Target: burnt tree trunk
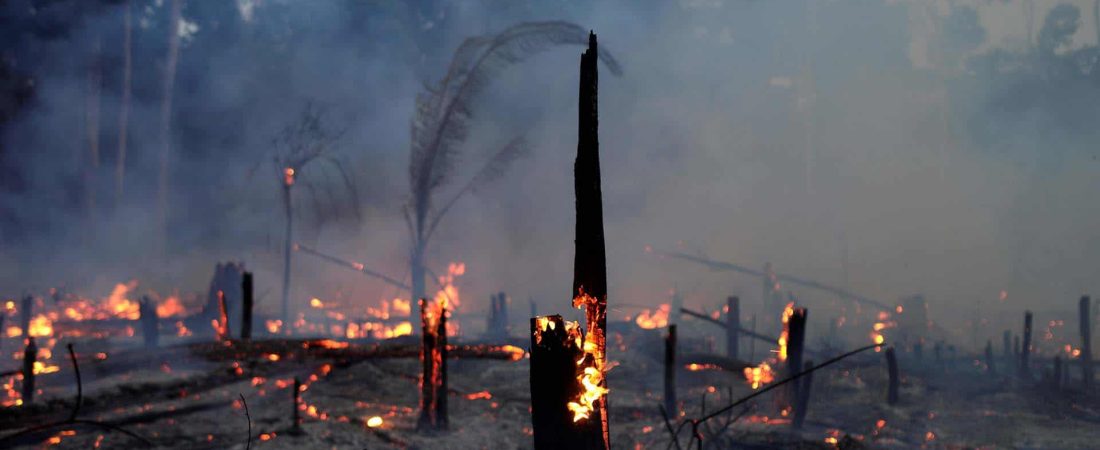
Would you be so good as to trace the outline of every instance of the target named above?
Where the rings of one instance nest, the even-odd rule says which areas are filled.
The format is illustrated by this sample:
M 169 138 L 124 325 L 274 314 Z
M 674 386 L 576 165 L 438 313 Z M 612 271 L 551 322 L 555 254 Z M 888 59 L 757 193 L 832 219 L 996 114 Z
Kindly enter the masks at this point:
M 604 448 L 604 440 L 598 423 L 588 420 L 574 422 L 574 414 L 567 405 L 581 394 L 581 387 L 577 380 L 578 366 L 577 361 L 584 352 L 576 345 L 579 330 L 566 331 L 566 324 L 560 315 L 530 318 L 531 338 L 530 365 L 531 412 L 534 446 L 535 450 L 574 449 L 593 449 Z
M 434 427 L 434 412 L 436 400 L 435 395 L 437 391 L 435 383 L 436 378 L 434 357 L 436 353 L 436 347 L 437 339 L 435 335 L 437 328 L 432 324 L 430 306 L 427 300 L 423 298 L 419 300 L 422 338 L 420 357 L 422 364 L 422 371 L 420 383 L 421 390 L 420 399 L 420 412 L 417 424 L 417 430 L 426 430 Z
M 242 282 L 241 286 L 242 290 L 241 327 L 240 336 L 242 340 L 248 340 L 251 338 L 253 322 L 252 314 L 253 310 L 253 276 L 251 272 L 244 272 L 242 275 Z
M 219 340 L 227 340 L 231 339 L 231 332 L 229 326 L 229 305 L 224 291 L 218 291 L 219 320 L 218 335 Z
M 448 385 L 447 378 L 447 345 L 446 322 L 446 308 L 441 306 L 439 312 L 439 319 L 436 333 L 437 339 L 437 351 L 440 356 L 438 364 L 438 382 L 434 396 L 436 402 L 434 411 L 435 427 L 441 430 L 446 430 L 449 426 L 447 406 Z
M 665 340 L 664 367 L 664 403 L 666 411 L 677 417 L 679 410 L 677 406 L 675 380 L 676 363 L 677 329 L 677 325 L 668 325 L 668 334 Z
M 792 313 L 788 320 L 787 351 L 787 376 L 793 376 L 803 371 L 803 365 L 804 347 L 806 323 L 808 312 L 805 308 L 794 308 Z M 800 396 L 801 383 L 795 382 L 789 384 L 788 406 L 797 407 L 798 400 Z
M 27 337 L 27 344 L 25 348 L 24 353 L 22 372 L 23 377 L 21 389 L 21 395 L 23 406 L 31 405 L 35 392 L 35 377 L 34 368 L 37 356 L 38 348 L 33 337 Z
M 159 321 L 156 312 L 156 307 L 148 296 L 142 296 L 139 302 L 139 321 L 140 319 L 144 345 L 147 347 L 157 347 L 159 343 Z
M 1084 295 L 1079 302 L 1079 311 L 1081 346 L 1081 353 L 1080 358 L 1081 362 L 1084 387 L 1087 392 L 1092 392 L 1094 380 L 1092 363 L 1091 340 L 1091 328 L 1090 297 Z
M 122 6 L 124 11 L 123 18 L 123 44 L 122 48 L 123 60 L 122 74 L 120 90 L 121 94 L 119 109 L 117 131 L 118 136 L 116 162 L 115 204 L 117 209 L 121 204 L 124 191 L 124 185 L 127 151 L 132 78 L 132 11 L 131 0 L 126 0 Z
M 740 318 L 740 303 L 739 298 L 735 296 L 727 297 L 726 338 L 727 357 L 735 360 L 739 359 Z
M 294 377 L 293 382 L 293 390 L 292 397 L 293 401 L 292 406 L 292 426 L 289 433 L 293 435 L 298 435 L 302 433 L 299 408 L 300 404 L 300 398 L 301 384 L 298 377 Z
M 1011 345 L 1011 330 L 1004 330 L 1002 337 L 1003 353 L 1003 357 L 1005 362 L 1007 363 L 1011 361 L 1011 355 L 1012 350 Z
M 585 341 L 594 343 L 589 363 L 600 372 L 599 387 L 606 388 L 607 382 L 603 374 L 606 362 L 606 325 L 607 289 L 598 132 L 598 71 L 597 40 L 595 33 L 590 33 L 588 49 L 582 54 L 580 66 L 578 109 L 578 139 L 577 154 L 574 166 L 576 206 L 575 255 L 572 289 L 573 307 L 584 307 L 586 319 L 587 335 Z M 597 445 L 587 445 L 583 448 L 610 448 L 607 407 L 607 396 L 603 395 L 593 403 L 594 408 L 589 417 L 574 425 L 587 430 L 593 423 L 600 439 Z
M 1031 373 L 1029 365 L 1029 356 L 1031 352 L 1032 322 L 1033 316 L 1031 311 L 1025 311 L 1023 335 L 1022 344 L 1020 348 L 1019 371 L 1020 377 L 1024 379 L 1031 379 Z
M 898 366 L 894 348 L 890 347 L 885 350 L 885 358 L 887 363 L 888 377 L 887 403 L 890 405 L 897 405 L 899 398 L 899 379 Z
M 288 178 L 283 184 L 282 195 L 285 217 L 284 246 L 284 256 L 281 305 L 280 315 L 284 328 L 288 333 L 292 329 L 289 314 L 290 290 L 290 282 L 293 244 L 292 237 L 292 225 L 293 215 L 291 189 L 292 183 L 292 179 Z

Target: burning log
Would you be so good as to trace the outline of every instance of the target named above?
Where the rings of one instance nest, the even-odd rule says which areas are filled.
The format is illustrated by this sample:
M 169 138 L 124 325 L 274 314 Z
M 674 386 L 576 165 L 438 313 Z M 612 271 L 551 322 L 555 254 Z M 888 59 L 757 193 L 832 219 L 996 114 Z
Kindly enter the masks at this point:
M 810 396 L 813 380 L 813 375 L 814 363 L 811 361 L 807 361 L 804 366 L 805 371 L 807 372 L 803 380 L 792 383 L 799 386 L 792 421 L 793 428 L 797 429 L 801 429 L 804 423 L 808 410 Z
M 436 406 L 435 417 L 437 429 L 445 430 L 449 427 L 448 418 L 447 402 L 448 396 L 447 367 L 448 351 L 446 327 L 446 323 L 447 309 L 445 305 L 440 306 L 438 325 L 436 332 L 438 339 L 438 351 L 440 355 L 440 359 L 438 364 L 439 374 L 439 383 L 434 394 L 436 401 Z
M 582 386 L 577 383 L 579 368 L 577 361 L 583 356 L 581 331 L 575 322 L 566 323 L 560 315 L 533 317 L 530 321 L 531 332 L 530 371 L 532 429 L 535 449 L 581 448 L 586 449 L 603 449 L 605 443 L 599 423 L 591 420 L 578 420 L 570 407 L 570 399 L 577 399 L 582 393 Z
M 1020 348 L 1019 369 L 1019 376 L 1026 380 L 1031 378 L 1031 372 L 1029 362 L 1029 357 L 1031 350 L 1032 320 L 1033 316 L 1031 311 L 1025 311 L 1023 338 L 1022 344 Z
M 988 340 L 985 349 L 985 357 L 987 368 L 987 372 L 992 375 L 996 374 L 994 358 L 994 354 L 992 340 Z
M 241 319 L 242 319 L 240 336 L 242 340 L 248 340 L 251 338 L 252 326 L 253 300 L 253 273 L 245 271 L 242 276 L 242 306 Z
M 22 375 L 23 375 L 21 397 L 24 406 L 28 405 L 32 403 L 35 391 L 35 374 L 34 369 L 37 359 L 38 348 L 33 337 L 27 337 L 27 343 L 24 352 Z
M 296 375 L 293 380 L 293 391 L 292 396 L 293 400 L 292 407 L 292 425 L 290 431 L 290 435 L 302 435 L 301 420 L 299 411 L 301 403 L 300 401 L 301 383 L 299 379 Z
M 1080 357 L 1082 368 L 1083 381 L 1086 392 L 1091 392 L 1093 388 L 1094 378 L 1092 362 L 1091 341 L 1091 328 L 1090 297 L 1084 295 L 1079 302 L 1079 315 L 1081 342 L 1081 352 Z
M 887 363 L 888 377 L 887 403 L 892 406 L 897 404 L 899 399 L 899 379 L 898 366 L 894 348 L 893 346 L 886 348 L 885 357 Z
M 146 347 L 157 347 L 159 342 L 159 320 L 156 313 L 156 307 L 148 296 L 142 296 L 139 302 L 139 320 L 141 324 L 143 340 Z
M 665 410 L 677 415 L 679 410 L 677 406 L 675 381 L 676 361 L 676 348 L 677 342 L 676 325 L 668 325 L 668 334 L 665 340 L 664 367 L 664 402 Z
M 727 356 L 732 359 L 739 359 L 739 341 L 741 329 L 740 324 L 740 303 L 739 298 L 735 296 L 727 297 L 726 335 Z

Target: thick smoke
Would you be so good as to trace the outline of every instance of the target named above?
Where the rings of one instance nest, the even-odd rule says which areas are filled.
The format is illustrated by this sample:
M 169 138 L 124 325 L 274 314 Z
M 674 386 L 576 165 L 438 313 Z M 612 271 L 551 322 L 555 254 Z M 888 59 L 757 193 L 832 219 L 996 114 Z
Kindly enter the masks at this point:
M 656 306 L 674 288 L 686 295 L 686 304 L 713 308 L 729 294 L 740 294 L 752 312 L 759 306 L 760 280 L 657 257 L 644 249 L 676 250 L 757 267 L 771 261 L 778 270 L 837 285 L 889 303 L 918 292 L 929 298 L 933 319 L 960 325 L 974 310 L 1069 309 L 1075 297 L 1095 288 L 1099 211 L 1091 194 L 1098 191 L 1095 119 L 1099 85 L 1091 68 L 1074 83 L 1059 83 L 1056 66 L 1098 44 L 1091 2 L 1078 1 L 1079 23 L 1048 60 L 1036 55 L 1054 2 L 770 2 L 734 0 L 662 2 L 411 2 L 407 3 L 242 1 L 236 3 L 187 1 L 173 116 L 168 259 L 157 253 L 156 210 L 160 85 L 164 61 L 168 1 L 134 1 L 134 81 L 126 193 L 119 203 L 113 197 L 122 14 L 118 1 L 86 9 L 56 36 L 26 31 L 10 44 L 16 70 L 34 78 L 34 97 L 3 127 L 3 166 L 18 175 L 0 196 L 0 207 L 8 214 L 0 257 L 5 296 L 60 285 L 89 290 L 136 277 L 153 289 L 202 290 L 217 260 L 240 259 L 256 271 L 262 309 L 277 311 L 283 221 L 271 139 L 310 102 L 324 106 L 330 126 L 346 130 L 332 150 L 353 173 L 362 221 L 345 214 L 317 222 L 308 193 L 298 192 L 297 240 L 396 277 L 406 276 L 409 239 L 401 210 L 407 201 L 408 130 L 416 93 L 442 76 L 452 51 L 466 37 L 496 32 L 521 21 L 563 19 L 593 29 L 625 68 L 622 78 L 601 72 L 601 144 L 612 315 L 636 314 L 630 305 Z M 502 289 L 512 295 L 515 319 L 533 298 L 542 312 L 568 312 L 573 236 L 572 162 L 576 144 L 577 49 L 559 48 L 504 71 L 475 106 L 476 123 L 457 171 L 462 174 L 517 134 L 525 134 L 534 150 L 493 187 L 461 201 L 432 242 L 427 261 L 437 273 L 453 260 L 467 263 L 460 283 L 469 311 L 483 310 L 488 294 Z M 295 254 L 294 300 L 342 295 L 364 304 L 405 294 L 376 281 L 305 255 Z M 97 62 L 104 67 L 100 108 L 100 165 L 85 182 L 88 67 Z M 820 320 L 840 314 L 836 297 L 791 287 Z M 307 169 L 300 176 L 324 182 L 327 174 Z M 97 207 L 86 208 L 89 185 Z

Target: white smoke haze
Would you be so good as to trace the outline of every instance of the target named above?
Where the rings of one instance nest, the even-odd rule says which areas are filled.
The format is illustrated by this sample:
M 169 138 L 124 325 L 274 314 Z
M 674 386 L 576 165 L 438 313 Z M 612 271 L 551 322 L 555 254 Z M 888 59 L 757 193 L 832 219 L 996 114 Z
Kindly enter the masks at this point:
M 278 311 L 283 219 L 270 139 L 310 101 L 326 107 L 331 125 L 348 129 L 332 149 L 353 174 L 362 220 L 311 221 L 308 193 L 297 191 L 296 241 L 398 278 L 407 277 L 409 241 L 402 210 L 408 199 L 409 124 L 417 92 L 442 77 L 452 52 L 465 37 L 497 32 L 523 21 L 567 20 L 593 30 L 625 68 L 620 78 L 600 68 L 600 134 L 611 312 L 614 319 L 638 312 L 615 303 L 656 306 L 675 288 L 684 293 L 688 306 L 714 308 L 728 295 L 740 295 L 751 313 L 759 308 L 760 280 L 656 256 L 644 248 L 679 251 L 755 267 L 771 261 L 778 271 L 844 287 L 890 304 L 918 292 L 929 299 L 933 320 L 960 327 L 976 308 L 997 308 L 1015 321 L 1021 309 L 1070 310 L 1077 297 L 1097 290 L 1100 212 L 1096 133 L 1052 125 L 1050 116 L 1032 109 L 1012 117 L 990 97 L 1006 91 L 964 64 L 940 64 L 934 26 L 957 7 L 974 7 L 986 36 L 964 56 L 1028 48 L 1023 1 L 963 2 L 837 1 L 523 2 L 425 2 L 446 11 L 442 18 L 416 18 L 415 4 L 349 7 L 348 2 L 254 1 L 224 6 L 187 2 L 183 15 L 193 26 L 181 50 L 173 115 L 168 259 L 156 253 L 159 82 L 167 2 L 135 2 L 135 63 L 126 193 L 121 205 L 113 202 L 121 9 L 113 3 L 77 22 L 67 38 L 23 42 L 36 49 L 34 65 L 20 66 L 35 76 L 35 100 L 3 128 L 3 158 L 21 174 L 26 189 L 0 192 L 0 204 L 17 215 L 19 234 L 5 237 L 0 252 L 0 293 L 7 297 L 60 285 L 100 291 L 122 280 L 137 279 L 153 290 L 203 291 L 217 261 L 242 260 L 255 272 L 260 311 Z M 577 48 L 560 47 L 504 70 L 474 107 L 475 124 L 457 173 L 466 174 L 509 139 L 523 133 L 534 149 L 491 188 L 467 197 L 448 215 L 428 250 L 427 264 L 438 273 L 454 260 L 467 263 L 459 285 L 468 311 L 485 310 L 489 293 L 503 290 L 512 296 L 514 322 L 526 314 L 528 297 L 536 300 L 539 311 L 568 313 L 574 232 L 572 166 L 576 145 Z M 341 291 L 366 305 L 407 293 L 299 252 L 294 257 L 293 300 L 298 307 Z M 81 174 L 87 152 L 83 114 L 90 41 L 101 35 L 106 75 L 101 101 L 101 166 L 95 172 L 97 210 L 86 212 Z M 1080 25 L 1061 54 L 1097 45 L 1092 2 L 1078 1 Z M 788 285 L 820 321 L 838 315 L 835 296 Z M 1095 118 L 1095 106 L 1071 102 L 1050 105 L 1060 117 Z M 1035 2 L 1032 34 L 1037 35 L 1055 2 Z M 1074 86 L 1080 99 L 1096 99 L 1100 84 Z M 307 166 L 300 177 L 325 177 Z

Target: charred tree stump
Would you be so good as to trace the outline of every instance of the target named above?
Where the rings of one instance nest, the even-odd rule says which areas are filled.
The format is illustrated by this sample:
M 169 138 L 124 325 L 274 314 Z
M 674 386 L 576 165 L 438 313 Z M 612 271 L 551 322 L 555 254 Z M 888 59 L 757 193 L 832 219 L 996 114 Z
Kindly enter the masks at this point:
M 24 295 L 22 299 L 19 312 L 20 314 L 20 328 L 22 332 L 22 336 L 26 337 L 30 336 L 29 330 L 33 309 L 33 297 L 29 295 Z
M 799 390 L 799 395 L 796 399 L 796 403 L 792 420 L 792 426 L 796 429 L 801 429 L 807 415 L 809 402 L 813 380 L 813 373 L 809 372 L 800 380 L 796 380 L 795 383 L 800 385 Z M 804 366 L 804 370 L 808 371 L 812 371 L 815 364 L 811 361 L 807 361 Z
M 1021 349 L 1020 340 L 1020 336 L 1016 334 L 1013 338 L 1013 346 L 1014 364 L 1018 367 L 1021 354 L 1020 349 Z
M 886 349 L 885 354 L 885 358 L 887 363 L 888 377 L 887 403 L 890 405 L 897 405 L 899 398 L 899 379 L 898 366 L 894 348 L 891 346 Z
M 419 404 L 420 412 L 416 429 L 422 431 L 434 428 L 435 422 L 434 414 L 436 401 L 435 396 L 437 389 L 436 383 L 437 375 L 435 370 L 437 365 L 434 359 L 438 352 L 436 346 L 438 340 L 436 336 L 437 329 L 432 318 L 431 306 L 426 299 L 419 299 L 422 341 L 420 355 L 422 366 L 422 372 L 420 380 L 421 391 Z
M 437 341 L 436 347 L 440 357 L 438 364 L 438 382 L 434 396 L 436 402 L 434 414 L 436 429 L 445 430 L 449 427 L 447 404 L 448 398 L 447 361 L 448 357 L 447 346 L 446 319 L 447 310 L 445 306 L 441 306 L 439 312 L 438 326 L 436 331 Z
M 792 313 L 788 320 L 787 347 L 787 372 L 788 376 L 792 376 L 802 372 L 803 368 L 804 344 L 806 333 L 806 323 L 808 312 L 806 308 L 794 308 Z M 799 399 L 801 395 L 801 382 L 790 383 L 788 402 L 788 406 L 793 408 L 797 408 Z
M 1094 378 L 1091 347 L 1091 328 L 1090 297 L 1084 295 L 1079 302 L 1079 313 L 1081 344 L 1081 351 L 1080 358 L 1082 367 L 1083 385 L 1087 393 L 1093 391 Z
M 1031 378 L 1031 374 L 1029 358 L 1031 351 L 1031 346 L 1032 328 L 1033 316 L 1031 311 L 1025 311 L 1023 335 L 1023 340 L 1020 348 L 1019 369 L 1019 376 L 1026 380 Z
M 590 32 L 588 49 L 581 55 L 579 85 L 578 110 L 578 139 L 577 154 L 574 165 L 575 208 L 576 212 L 574 274 L 572 286 L 573 306 L 585 309 L 586 325 L 583 365 L 594 373 L 584 375 L 596 385 L 596 389 L 606 391 L 606 335 L 607 285 L 598 130 L 598 56 L 596 35 Z M 610 448 L 607 398 L 605 392 L 590 399 L 591 405 L 579 405 L 587 410 L 588 417 L 573 425 L 587 428 L 594 425 L 599 441 L 586 443 L 583 448 Z
M 739 298 L 735 296 L 727 297 L 726 336 L 726 341 L 727 357 L 735 360 L 739 359 L 740 320 L 740 303 Z
M 1011 336 L 1011 330 L 1004 330 L 1002 337 L 1003 353 L 1003 358 L 1006 363 L 1010 363 L 1012 357 Z
M 23 406 L 29 405 L 33 402 L 33 398 L 35 393 L 35 377 L 34 368 L 37 358 L 38 348 L 33 337 L 26 337 L 27 342 L 24 353 L 22 372 L 23 378 L 22 382 L 21 397 Z
M 992 340 L 988 340 L 985 349 L 985 357 L 987 368 L 987 372 L 992 375 L 996 374 L 994 358 L 994 354 Z
M 679 408 L 677 407 L 675 377 L 676 365 L 677 325 L 668 325 L 668 334 L 665 340 L 664 367 L 664 398 L 665 410 L 674 415 L 678 415 Z
M 508 337 L 510 333 L 508 326 L 507 297 L 504 292 L 498 292 L 500 293 L 491 295 L 491 306 L 487 332 L 488 336 L 495 339 L 503 339 Z
M 599 423 L 591 420 L 574 421 L 575 414 L 568 405 L 581 394 L 581 385 L 577 382 L 578 362 L 584 352 L 576 345 L 581 331 L 568 327 L 560 315 L 534 317 L 530 320 L 531 334 L 530 368 L 531 412 L 534 446 L 535 450 L 547 450 L 567 448 L 588 449 L 603 449 L 605 441 Z
M 253 318 L 252 319 L 253 305 L 253 277 L 252 273 L 247 271 L 242 274 L 242 296 L 241 327 L 240 336 L 242 340 L 250 340 L 252 332 Z
M 292 406 L 292 425 L 290 431 L 290 435 L 298 435 L 302 434 L 300 412 L 300 398 L 301 384 L 298 377 L 294 377 L 293 382 L 293 390 L 292 397 L 293 401 Z
M 139 318 L 141 325 L 143 340 L 145 346 L 150 348 L 159 346 L 159 321 L 156 312 L 156 308 L 148 296 L 142 296 L 139 302 Z
M 1055 391 L 1060 391 L 1062 386 L 1063 372 L 1063 364 L 1061 356 L 1056 356 L 1053 360 L 1053 371 L 1051 381 L 1051 388 Z

